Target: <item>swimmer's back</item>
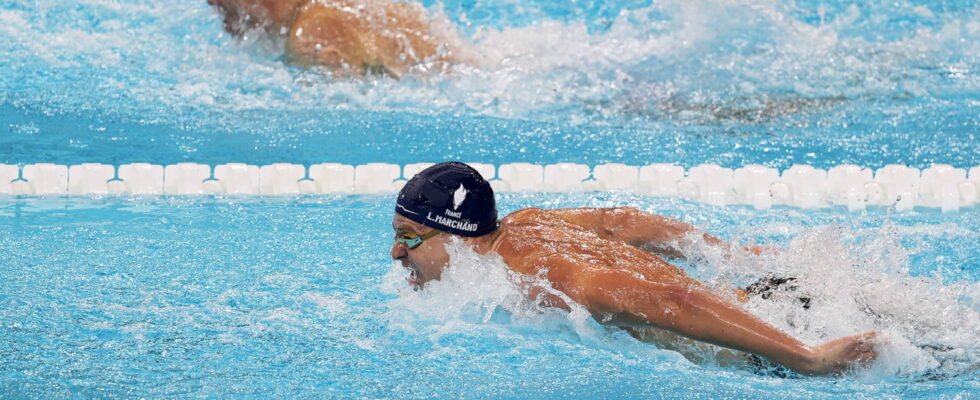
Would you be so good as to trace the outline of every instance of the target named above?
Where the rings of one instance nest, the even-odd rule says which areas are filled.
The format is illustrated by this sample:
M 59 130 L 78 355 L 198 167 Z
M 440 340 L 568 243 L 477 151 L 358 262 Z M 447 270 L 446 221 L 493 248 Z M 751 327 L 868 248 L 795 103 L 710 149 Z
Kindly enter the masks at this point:
M 590 213 L 598 213 L 601 209 L 546 209 L 528 208 L 514 212 L 500 222 L 504 232 L 496 249 L 512 270 L 533 276 L 546 269 L 548 279 L 552 281 L 557 289 L 562 290 L 561 286 L 576 287 L 590 286 L 585 281 L 610 272 L 628 272 L 652 282 L 701 286 L 698 282 L 691 278 L 683 271 L 646 251 L 604 234 L 601 228 L 592 223 Z
M 371 72 L 371 68 L 380 68 L 397 78 L 413 65 L 431 61 L 445 61 L 446 57 L 439 52 L 439 46 L 446 39 L 435 36 L 426 11 L 418 3 L 395 2 L 371 0 L 332 0 L 324 2 L 310 2 L 300 8 L 286 38 L 286 47 L 289 58 L 293 63 L 304 66 L 324 66 L 336 71 L 345 71 L 361 75 Z

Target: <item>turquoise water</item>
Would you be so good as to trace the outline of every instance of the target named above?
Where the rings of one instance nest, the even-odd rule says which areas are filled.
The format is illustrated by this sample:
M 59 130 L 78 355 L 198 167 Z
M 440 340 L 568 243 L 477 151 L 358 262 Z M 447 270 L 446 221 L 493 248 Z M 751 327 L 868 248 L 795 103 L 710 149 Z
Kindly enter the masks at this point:
M 285 66 L 278 46 L 253 36 L 236 44 L 222 29 L 215 12 L 196 0 L 131 2 L 122 0 L 34 1 L 0 0 L 0 55 L 3 61 L 0 85 L 0 163 L 107 163 L 192 161 L 213 164 L 228 162 L 361 163 L 383 161 L 401 164 L 454 158 L 498 164 L 516 161 L 644 164 L 669 161 L 688 167 L 710 161 L 732 168 L 756 162 L 781 169 L 800 162 L 824 168 L 847 162 L 876 168 L 894 162 L 922 168 L 936 162 L 967 168 L 980 164 L 977 150 L 980 35 L 978 1 L 909 1 L 831 2 L 758 0 L 633 2 L 484 1 L 443 2 L 441 9 L 462 35 L 474 43 L 466 48 L 486 58 L 484 69 L 461 69 L 452 75 L 413 77 L 399 81 L 383 78 L 337 82 L 316 73 Z
M 839 208 L 811 211 L 779 207 L 765 211 L 621 194 L 501 194 L 502 215 L 523 207 L 632 206 L 686 220 L 730 241 L 773 244 L 787 250 L 769 258 L 720 260 L 694 244 L 685 250 L 695 261 L 682 266 L 715 287 L 743 286 L 772 271 L 799 277 L 815 305 L 805 313 L 788 297 L 748 302 L 750 311 L 810 343 L 874 328 L 889 340 L 877 364 L 844 377 L 787 379 L 690 361 L 573 313 L 538 308 L 525 301 L 502 266 L 457 249 L 447 278 L 422 292 L 407 290 L 404 271 L 388 259 L 393 196 L 246 198 L 224 197 L 0 198 L 0 398 L 152 397 L 509 398 L 968 398 L 980 390 L 980 337 L 980 223 L 975 206 L 953 214 L 924 209 L 899 213 L 881 207 L 853 213 Z M 937 161 L 965 168 L 980 165 L 976 134 L 980 131 L 980 4 L 973 2 L 900 1 L 844 2 L 727 1 L 601 2 L 511 1 L 424 3 L 455 26 L 488 61 L 482 69 L 461 69 L 449 75 L 338 81 L 282 64 L 278 45 L 254 36 L 236 43 L 204 1 L 0 1 L 0 163 L 175 162 L 404 163 L 453 159 L 477 162 L 675 163 L 688 167 L 709 161 L 733 168 L 754 162 L 781 169 L 800 162 L 823 168 L 847 162 L 874 168 L 894 162 L 923 168 Z M 926 351 L 921 346 L 949 346 L 947 351 Z
M 526 303 L 497 263 L 456 257 L 447 278 L 421 293 L 407 289 L 405 270 L 388 259 L 392 196 L 311 197 L 264 200 L 238 199 L 95 199 L 18 201 L 0 204 L 0 356 L 0 389 L 6 398 L 119 397 L 530 398 L 755 398 L 968 397 L 980 387 L 977 372 L 962 372 L 980 358 L 976 337 L 978 324 L 978 221 L 975 213 L 889 215 L 885 211 L 843 216 L 830 210 L 802 213 L 787 209 L 760 212 L 742 207 L 711 207 L 685 201 L 621 195 L 501 195 L 502 213 L 528 206 L 606 206 L 629 204 L 687 220 L 732 241 L 776 244 L 787 252 L 767 260 L 714 261 L 703 255 L 690 272 L 716 286 L 743 285 L 771 271 L 793 274 L 805 282 L 814 307 L 805 312 L 788 299 L 750 302 L 747 308 L 810 342 L 867 329 L 879 329 L 892 340 L 873 369 L 842 378 L 785 379 L 689 361 L 599 325 L 582 314 L 543 310 Z M 933 355 L 914 346 L 934 344 L 956 346 L 955 352 Z M 696 258 L 701 250 L 692 246 L 687 253 Z

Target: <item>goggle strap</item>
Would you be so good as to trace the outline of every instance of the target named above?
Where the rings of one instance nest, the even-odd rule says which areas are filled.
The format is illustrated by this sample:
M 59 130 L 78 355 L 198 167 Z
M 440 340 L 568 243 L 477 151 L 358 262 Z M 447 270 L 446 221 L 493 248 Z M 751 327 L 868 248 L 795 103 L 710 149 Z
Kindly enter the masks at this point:
M 419 246 L 423 242 L 441 233 L 441 231 L 437 230 L 433 230 L 421 236 L 411 235 L 416 237 L 407 237 L 406 238 L 404 234 L 401 239 L 398 239 L 410 249 L 413 249 Z
M 439 230 L 433 230 L 421 236 L 422 241 L 427 240 L 437 235 L 442 232 Z

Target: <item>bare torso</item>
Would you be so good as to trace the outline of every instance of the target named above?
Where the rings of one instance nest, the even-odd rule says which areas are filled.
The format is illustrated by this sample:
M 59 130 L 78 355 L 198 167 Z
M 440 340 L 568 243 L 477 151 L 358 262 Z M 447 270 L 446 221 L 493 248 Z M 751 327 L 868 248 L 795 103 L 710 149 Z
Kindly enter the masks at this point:
M 545 279 L 528 281 L 527 295 L 544 305 L 571 309 L 570 301 L 579 304 L 601 323 L 627 328 L 638 338 L 667 344 L 666 348 L 690 348 L 694 341 L 729 348 L 729 360 L 742 361 L 744 353 L 752 353 L 804 374 L 825 375 L 847 370 L 855 362 L 867 363 L 876 357 L 873 331 L 834 339 L 816 347 L 809 346 L 737 306 L 730 295 L 723 296 L 695 280 L 679 268 L 659 257 L 683 257 L 678 241 L 696 239 L 717 247 L 727 255 L 753 249 L 734 246 L 711 236 L 682 221 L 641 211 L 630 207 L 601 209 L 591 208 L 549 210 L 526 209 L 515 212 L 500 221 L 500 228 L 491 233 L 466 239 L 478 254 L 497 253 L 514 272 Z M 391 255 L 421 277 L 421 283 L 438 278 L 449 261 L 443 244 L 449 239 L 439 235 L 414 250 L 399 241 L 393 245 Z M 407 232 L 417 236 L 427 235 L 433 229 L 396 214 L 392 224 L 396 234 Z M 735 291 L 737 297 L 744 299 L 744 292 Z
M 222 10 L 226 30 L 239 36 L 253 29 L 262 28 L 268 35 L 285 39 L 286 59 L 292 63 L 305 67 L 322 66 L 335 75 L 359 75 L 384 73 L 398 78 L 415 66 L 421 66 L 423 70 L 438 70 L 453 62 L 466 61 L 459 54 L 458 39 L 451 28 L 433 22 L 425 8 L 418 3 L 383 0 L 207 0 Z
M 614 270 L 626 271 L 647 281 L 703 287 L 701 283 L 688 276 L 684 271 L 649 252 L 633 245 L 605 237 L 595 230 L 576 222 L 578 209 L 550 210 L 530 208 L 512 213 L 501 221 L 501 234 L 496 245 L 496 250 L 512 270 L 529 275 L 537 275 L 543 272 L 555 289 L 564 293 L 577 302 L 584 304 L 586 300 L 578 290 L 584 286 L 579 281 L 591 273 Z
M 335 71 L 346 71 L 357 74 L 384 72 L 396 77 L 402 76 L 411 66 L 422 63 L 450 61 L 452 57 L 447 38 L 437 36 L 424 8 L 416 3 L 392 2 L 385 0 L 332 0 L 324 2 L 310 2 L 299 7 L 286 39 L 287 52 L 293 62 L 302 65 L 320 65 L 328 67 Z
M 587 221 L 578 221 L 585 216 L 580 209 L 542 209 L 530 208 L 516 211 L 501 221 L 501 233 L 494 248 L 514 272 L 530 275 L 544 274 L 554 289 L 562 292 L 578 303 L 583 304 L 588 301 L 585 293 L 580 293 L 580 288 L 589 286 L 579 281 L 592 273 L 610 270 L 625 271 L 647 281 L 704 288 L 703 284 L 692 278 L 683 270 L 646 250 L 596 231 Z M 712 361 L 724 365 L 745 365 L 747 358 L 746 353 L 712 347 L 665 330 L 651 327 L 624 327 L 637 339 L 677 352 L 696 362 Z M 542 299 L 546 305 L 569 309 L 568 305 L 558 298 L 530 288 L 529 297 Z M 741 297 L 745 294 L 736 290 L 736 295 Z

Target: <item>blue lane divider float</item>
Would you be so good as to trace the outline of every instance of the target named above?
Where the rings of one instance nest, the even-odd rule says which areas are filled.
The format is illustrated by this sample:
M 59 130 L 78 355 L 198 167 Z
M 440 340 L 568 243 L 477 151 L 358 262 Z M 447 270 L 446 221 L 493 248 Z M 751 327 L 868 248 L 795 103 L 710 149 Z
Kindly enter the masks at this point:
M 499 192 L 525 192 L 624 191 L 653 196 L 684 198 L 717 205 L 742 204 L 764 209 L 777 205 L 814 208 L 842 205 L 853 211 L 870 206 L 894 206 L 898 211 L 920 206 L 952 211 L 977 205 L 980 192 L 980 166 L 965 169 L 937 163 L 923 170 L 902 165 L 889 165 L 875 171 L 855 165 L 841 165 L 825 170 L 806 165 L 795 165 L 783 171 L 759 165 L 748 165 L 734 170 L 712 164 L 698 165 L 687 170 L 674 164 L 654 164 L 643 166 L 604 164 L 593 167 L 571 163 L 544 165 L 514 163 L 498 166 L 472 163 Z M 138 163 L 117 166 L 89 163 L 69 166 L 42 163 L 22 166 L 0 164 L 0 195 L 201 195 L 206 194 L 267 195 L 347 193 L 356 194 L 390 193 L 398 191 L 408 178 L 432 164 L 426 163 L 400 165 L 376 163 L 355 166 L 336 163 L 325 163 L 308 166 L 282 163 L 261 166 L 233 163 L 214 166 L 192 163 L 180 163 L 166 166 Z

